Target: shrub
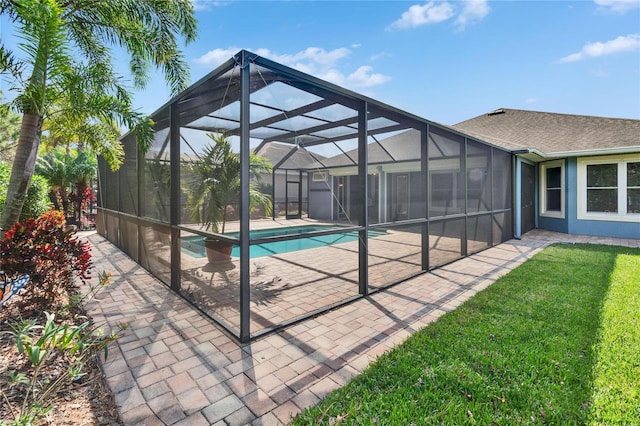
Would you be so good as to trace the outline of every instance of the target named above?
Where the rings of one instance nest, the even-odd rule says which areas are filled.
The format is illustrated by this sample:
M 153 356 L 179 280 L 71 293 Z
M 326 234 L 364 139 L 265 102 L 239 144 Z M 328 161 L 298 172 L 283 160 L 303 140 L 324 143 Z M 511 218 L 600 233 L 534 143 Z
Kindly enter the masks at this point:
M 38 175 L 34 175 L 31 180 L 27 195 L 19 220 L 23 221 L 29 218 L 36 218 L 51 208 L 51 204 L 48 196 L 49 188 L 47 181 L 44 177 Z M 11 172 L 11 168 L 9 164 L 0 161 L 0 213 L 4 207 L 7 193 L 6 193 L 9 182 Z
M 85 366 L 98 351 L 102 350 L 106 361 L 108 353 L 108 344 L 121 336 L 127 325 L 123 324 L 109 335 L 103 335 L 102 330 L 93 324 L 91 320 L 86 319 L 78 325 L 71 323 L 55 322 L 55 315 L 45 311 L 46 321 L 42 326 L 36 319 L 28 320 L 22 319 L 11 324 L 12 331 L 8 333 L 14 337 L 17 351 L 25 362 L 23 367 L 19 363 L 7 367 L 8 387 L 18 387 L 23 398 L 20 407 L 13 407 L 6 392 L 0 388 L 0 392 L 13 419 L 12 425 L 28 425 L 35 424 L 55 407 L 50 403 L 64 387 L 73 381 L 78 382 L 85 374 Z
M 36 218 L 51 209 L 51 204 L 48 196 L 49 186 L 46 179 L 44 177 L 37 175 L 33 175 L 28 192 L 19 220 L 23 221 L 29 218 Z
M 18 222 L 5 234 L 0 246 L 0 268 L 10 277 L 15 278 L 21 274 L 29 274 L 31 279 L 22 292 L 22 303 L 35 310 L 48 311 L 61 294 L 66 295 L 75 294 L 79 288 L 76 277 L 84 284 L 89 278 L 92 266 L 89 243 L 80 241 L 65 230 L 65 218 L 61 211 L 51 210 L 34 219 L 30 218 L 23 222 Z

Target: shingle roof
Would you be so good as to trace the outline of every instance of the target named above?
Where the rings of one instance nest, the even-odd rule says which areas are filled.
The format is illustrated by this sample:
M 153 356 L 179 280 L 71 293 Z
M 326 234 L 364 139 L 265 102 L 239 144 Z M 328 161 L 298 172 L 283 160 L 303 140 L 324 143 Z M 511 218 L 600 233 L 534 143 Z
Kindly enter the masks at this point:
M 368 143 L 368 163 L 375 164 L 402 161 L 420 160 L 420 133 L 416 130 L 412 129 L 383 139 L 376 139 L 378 143 Z M 349 166 L 356 165 L 358 160 L 358 149 L 354 149 L 330 158 L 323 162 L 326 167 L 330 167 Z
M 535 149 L 547 155 L 571 152 L 603 150 L 621 148 L 640 148 L 640 120 L 564 114 L 500 108 L 494 111 L 451 126 L 455 129 L 490 143 L 512 150 Z
M 278 168 L 283 169 L 292 169 L 296 170 L 305 169 L 316 169 L 323 166 L 315 160 L 323 161 L 326 158 L 324 156 L 317 154 L 310 155 L 305 149 L 298 149 Z M 294 146 L 287 144 L 281 144 L 272 142 L 268 142 L 258 153 L 258 154 L 269 159 L 273 166 L 275 166 L 279 164 L 285 156 L 289 154 L 291 150 L 295 148 Z

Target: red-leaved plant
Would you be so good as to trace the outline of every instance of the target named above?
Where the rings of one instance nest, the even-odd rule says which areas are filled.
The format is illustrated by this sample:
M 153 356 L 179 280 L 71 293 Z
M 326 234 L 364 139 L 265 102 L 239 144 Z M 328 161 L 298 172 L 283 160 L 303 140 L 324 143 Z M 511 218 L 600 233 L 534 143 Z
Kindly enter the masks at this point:
M 79 288 L 77 277 L 83 285 L 89 280 L 92 267 L 90 244 L 79 240 L 65 229 L 66 222 L 62 212 L 55 210 L 46 212 L 36 219 L 29 219 L 23 222 L 19 222 L 6 232 L 0 246 L 0 267 L 11 279 L 27 273 L 30 277 L 30 281 L 21 293 L 23 303 L 36 310 L 49 310 L 61 294 L 75 294 Z

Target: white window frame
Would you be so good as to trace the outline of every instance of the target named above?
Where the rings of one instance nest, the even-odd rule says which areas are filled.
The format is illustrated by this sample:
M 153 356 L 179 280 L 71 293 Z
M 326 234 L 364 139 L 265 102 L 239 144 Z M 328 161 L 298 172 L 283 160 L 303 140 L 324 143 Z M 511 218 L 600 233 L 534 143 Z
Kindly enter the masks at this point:
M 627 213 L 627 164 L 630 163 L 640 162 L 640 154 L 630 154 L 629 155 L 598 157 L 586 157 L 577 159 L 577 199 L 578 207 L 577 218 L 584 220 L 616 221 L 620 222 L 640 222 L 640 214 L 636 213 Z M 617 164 L 618 180 L 618 212 L 614 213 L 596 212 L 587 212 L 587 165 Z
M 315 182 L 328 182 L 329 178 L 328 177 L 328 172 L 326 171 L 314 171 L 312 175 L 312 181 Z
M 565 219 L 565 159 L 541 163 L 540 168 L 540 215 L 544 217 L 560 218 Z M 546 171 L 550 168 L 557 168 L 560 167 L 561 182 L 560 190 L 561 194 L 560 205 L 560 211 L 546 209 L 547 203 L 547 199 Z

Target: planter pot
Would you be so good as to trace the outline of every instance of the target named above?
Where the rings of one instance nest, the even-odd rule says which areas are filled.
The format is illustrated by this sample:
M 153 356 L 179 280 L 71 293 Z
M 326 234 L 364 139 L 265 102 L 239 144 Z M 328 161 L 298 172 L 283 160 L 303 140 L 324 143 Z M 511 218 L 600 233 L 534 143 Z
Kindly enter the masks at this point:
M 204 241 L 207 257 L 209 262 L 214 262 L 227 261 L 231 259 L 231 253 L 233 244 L 225 241 L 221 241 L 210 237 L 205 237 Z

